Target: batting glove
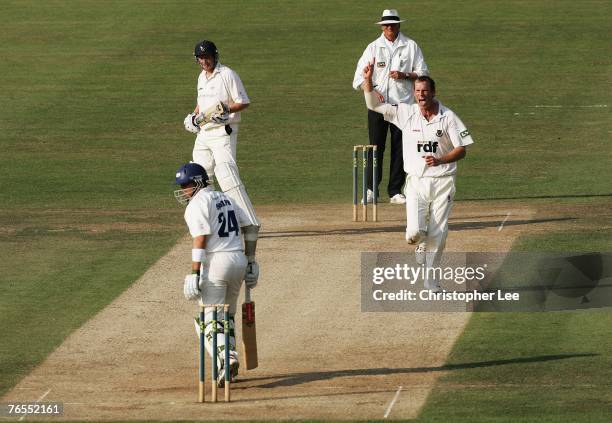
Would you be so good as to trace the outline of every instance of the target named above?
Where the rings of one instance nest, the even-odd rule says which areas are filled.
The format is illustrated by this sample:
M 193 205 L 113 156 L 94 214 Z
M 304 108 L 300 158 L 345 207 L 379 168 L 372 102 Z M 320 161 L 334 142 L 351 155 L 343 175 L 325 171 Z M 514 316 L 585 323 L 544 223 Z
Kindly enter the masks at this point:
M 229 107 L 220 101 L 195 116 L 193 122 L 197 125 L 201 125 L 209 123 L 213 123 L 217 124 L 224 125 L 228 122 L 229 116 Z
M 199 281 L 200 278 L 198 274 L 190 274 L 185 277 L 184 288 L 184 295 L 187 300 L 196 300 L 200 298 L 200 294 Z
M 259 276 L 259 266 L 257 262 L 253 261 L 254 262 L 249 262 L 247 266 L 244 280 L 247 287 L 251 289 L 256 287 Z
M 187 131 L 193 133 L 197 134 L 198 133 L 200 129 L 195 123 L 194 119 L 196 115 L 192 113 L 190 113 L 185 117 L 184 122 L 184 126 Z

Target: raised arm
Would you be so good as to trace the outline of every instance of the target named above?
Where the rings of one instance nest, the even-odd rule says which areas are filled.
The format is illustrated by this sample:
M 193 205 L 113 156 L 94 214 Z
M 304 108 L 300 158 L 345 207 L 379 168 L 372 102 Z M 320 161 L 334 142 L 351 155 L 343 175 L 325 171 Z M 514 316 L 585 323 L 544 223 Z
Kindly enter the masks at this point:
M 385 113 L 390 113 L 393 108 L 392 106 L 386 103 L 382 103 L 379 96 L 374 92 L 373 87 L 372 76 L 374 67 L 374 63 L 375 59 L 371 59 L 373 60 L 367 64 L 363 71 L 363 75 L 364 81 L 362 84 L 366 105 L 369 109 L 382 114 L 385 116 Z

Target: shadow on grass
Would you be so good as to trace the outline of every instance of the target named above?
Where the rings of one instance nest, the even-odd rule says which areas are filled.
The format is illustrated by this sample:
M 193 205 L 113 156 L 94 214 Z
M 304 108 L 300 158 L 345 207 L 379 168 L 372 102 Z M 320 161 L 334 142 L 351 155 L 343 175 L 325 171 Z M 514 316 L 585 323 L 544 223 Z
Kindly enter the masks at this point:
M 405 230 L 405 225 L 399 226 L 371 227 L 364 228 L 362 227 L 324 230 L 304 230 L 292 231 L 264 232 L 260 234 L 259 238 L 282 238 L 305 237 L 327 236 L 340 235 L 358 235 L 382 233 L 403 233 Z M 505 227 L 546 223 L 576 220 L 576 217 L 563 217 L 561 218 L 547 218 L 519 220 L 509 220 L 505 222 L 501 220 L 491 221 L 461 222 L 449 223 L 449 231 L 473 230 L 499 227 L 503 222 Z
M 600 354 L 590 353 L 576 353 L 574 354 L 566 354 L 546 355 L 530 357 L 498 360 L 482 361 L 468 363 L 448 364 L 442 366 L 403 368 L 380 368 L 358 369 L 338 370 L 284 374 L 273 376 L 250 378 L 241 378 L 240 381 L 245 382 L 270 381 L 263 383 L 250 386 L 261 388 L 271 388 L 293 386 L 308 383 L 344 377 L 369 376 L 379 376 L 400 374 L 423 373 L 458 370 L 517 364 L 545 362 L 577 358 L 598 356 Z

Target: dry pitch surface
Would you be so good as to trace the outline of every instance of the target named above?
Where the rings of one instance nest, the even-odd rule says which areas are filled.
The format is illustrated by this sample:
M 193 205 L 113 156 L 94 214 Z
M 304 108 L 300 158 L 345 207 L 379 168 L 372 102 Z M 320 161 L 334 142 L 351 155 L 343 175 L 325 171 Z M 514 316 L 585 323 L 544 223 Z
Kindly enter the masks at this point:
M 469 320 L 469 313 L 361 313 L 360 308 L 360 252 L 365 251 L 413 251 L 403 240 L 405 215 L 403 206 L 380 206 L 380 223 L 352 223 L 350 206 L 260 207 L 264 233 L 257 249 L 262 275 L 253 297 L 256 302 L 260 367 L 248 373 L 241 369 L 240 380 L 232 386 L 233 403 L 202 404 L 196 403 L 198 342 L 193 328 L 194 304 L 183 300 L 182 280 L 189 263 L 190 241 L 185 237 L 115 301 L 69 337 L 54 353 L 1 400 L 6 401 L 63 401 L 66 419 L 267 419 L 352 419 L 389 418 L 404 419 L 417 416 L 444 364 L 449 351 Z M 458 202 L 451 216 L 448 251 L 508 251 L 517 235 L 526 230 L 545 227 L 551 221 L 535 218 L 535 210 L 512 203 Z

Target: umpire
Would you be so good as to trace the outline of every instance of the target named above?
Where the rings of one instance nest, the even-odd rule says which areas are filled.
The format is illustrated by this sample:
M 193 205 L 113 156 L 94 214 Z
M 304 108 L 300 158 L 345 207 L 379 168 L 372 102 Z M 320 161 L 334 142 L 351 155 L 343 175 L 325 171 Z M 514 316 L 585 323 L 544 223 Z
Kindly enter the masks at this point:
M 363 76 L 363 69 L 375 58 L 373 78 L 374 90 L 380 101 L 392 104 L 407 103 L 414 103 L 413 92 L 413 82 L 418 76 L 428 75 L 428 69 L 421 51 L 417 43 L 400 32 L 400 18 L 396 9 L 383 10 L 381 21 L 376 23 L 381 26 L 382 34 L 374 41 L 367 46 L 357 64 L 353 84 L 354 89 L 360 89 L 364 81 Z M 382 181 L 383 160 L 387 134 L 390 129 L 391 140 L 390 170 L 388 188 L 390 203 L 395 204 L 405 204 L 405 198 L 401 191 L 405 181 L 402 152 L 402 132 L 396 126 L 385 121 L 380 113 L 368 109 L 368 127 L 370 144 L 378 146 L 378 170 L 377 181 Z M 371 202 L 373 195 L 372 178 L 368 176 L 368 201 Z

